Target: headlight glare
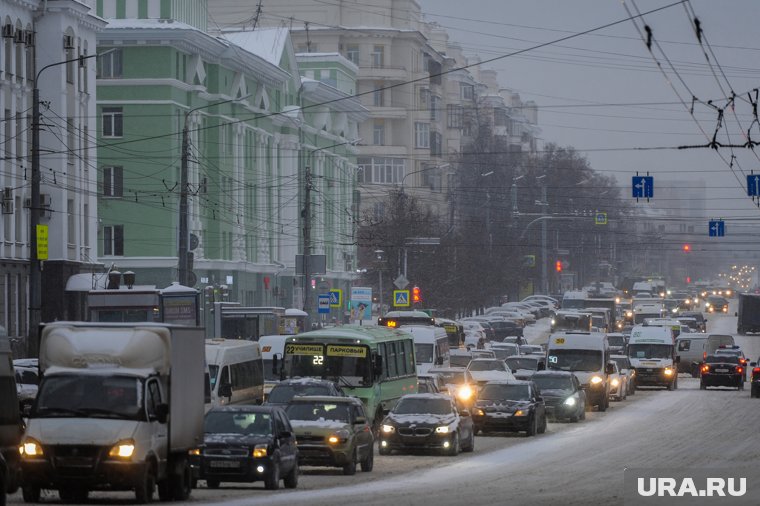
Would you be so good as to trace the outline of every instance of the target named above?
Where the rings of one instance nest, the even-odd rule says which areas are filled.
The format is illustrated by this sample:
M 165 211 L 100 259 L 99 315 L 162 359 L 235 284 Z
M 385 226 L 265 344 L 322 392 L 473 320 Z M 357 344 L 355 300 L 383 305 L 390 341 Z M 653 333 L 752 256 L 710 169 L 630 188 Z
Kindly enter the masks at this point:
M 26 438 L 23 443 L 19 448 L 20 454 L 27 457 L 40 457 L 44 456 L 43 450 L 41 444 L 36 440 L 32 438 Z
M 381 426 L 381 429 L 383 433 L 391 433 L 395 432 L 395 427 L 391 425 L 385 425 L 385 424 Z
M 599 376 L 594 376 L 590 379 L 590 383 L 594 385 L 598 385 L 602 383 L 603 381 L 603 379 Z
M 262 458 L 267 456 L 268 452 L 268 448 L 266 444 L 257 444 L 252 452 L 252 456 L 255 458 Z
M 569 398 L 565 399 L 564 404 L 568 406 L 574 406 L 576 405 L 576 401 L 575 397 L 567 397 Z
M 669 368 L 667 368 L 664 370 L 664 374 L 668 376 L 671 376 L 673 374 L 673 370 Z
M 457 393 L 457 397 L 461 400 L 465 401 L 470 399 L 473 395 L 473 391 L 472 388 L 468 385 L 464 385 L 458 389 Z
M 435 431 L 440 434 L 444 434 L 449 432 L 449 427 L 447 426 L 439 426 L 437 427 L 436 427 Z
M 110 457 L 124 458 L 127 459 L 131 458 L 134 453 L 135 447 L 134 440 L 130 439 L 120 441 L 110 449 L 108 456 Z

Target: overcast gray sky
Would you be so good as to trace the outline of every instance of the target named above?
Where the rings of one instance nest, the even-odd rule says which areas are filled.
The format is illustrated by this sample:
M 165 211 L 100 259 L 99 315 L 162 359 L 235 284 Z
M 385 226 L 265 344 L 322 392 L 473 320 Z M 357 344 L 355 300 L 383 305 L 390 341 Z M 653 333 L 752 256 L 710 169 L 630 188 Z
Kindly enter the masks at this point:
M 720 148 L 717 152 L 709 149 L 636 151 L 625 148 L 674 148 L 678 146 L 707 144 L 716 128 L 717 112 L 705 105 L 695 104 L 694 119 L 689 112 L 692 96 L 724 107 L 732 89 L 740 96 L 733 111 L 727 110 L 718 142 L 742 144 L 754 116 L 746 92 L 760 86 L 760 43 L 756 21 L 760 18 L 760 0 L 693 0 L 643 16 L 653 33 L 653 51 L 672 84 L 662 75 L 631 20 L 518 55 L 505 57 L 486 66 L 499 70 L 501 85 L 518 91 L 523 99 L 539 103 L 539 123 L 544 141 L 574 147 L 585 154 L 596 171 L 614 175 L 630 196 L 630 178 L 637 170 L 655 175 L 655 205 L 668 207 L 666 200 L 657 201 L 657 181 L 680 179 L 684 188 L 680 198 L 689 198 L 688 181 L 703 179 L 708 183 L 708 217 L 760 217 L 760 211 L 746 195 L 746 175 L 752 170 L 760 173 L 760 150 Z M 672 4 L 665 0 L 470 0 L 419 0 L 427 19 L 444 26 L 465 51 L 489 59 L 613 23 L 629 17 L 625 7 L 642 13 Z M 700 47 L 691 25 L 691 10 L 699 17 L 706 44 Z M 760 142 L 760 129 L 755 123 L 751 136 Z M 707 64 L 702 47 L 709 53 L 712 66 Z M 642 31 L 644 22 L 636 20 Z

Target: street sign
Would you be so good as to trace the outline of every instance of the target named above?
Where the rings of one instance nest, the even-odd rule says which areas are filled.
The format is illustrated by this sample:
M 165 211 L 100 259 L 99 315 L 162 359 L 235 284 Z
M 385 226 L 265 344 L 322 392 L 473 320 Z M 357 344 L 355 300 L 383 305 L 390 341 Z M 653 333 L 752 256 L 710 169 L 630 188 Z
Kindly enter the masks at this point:
M 709 237 L 723 237 L 725 234 L 725 222 L 722 220 L 710 220 L 709 223 L 708 234 L 709 232 Z
M 343 303 L 342 298 L 342 289 L 331 289 L 329 292 L 329 306 L 333 308 L 338 308 L 342 307 Z
M 37 252 L 37 260 L 48 260 L 48 225 L 42 224 L 36 224 Z
M 595 224 L 598 225 L 607 225 L 608 221 L 607 214 L 606 212 L 599 212 L 595 213 Z
M 350 300 L 351 306 L 351 320 L 371 320 L 372 295 L 372 287 L 352 287 Z
M 409 282 L 407 278 L 402 274 L 401 274 L 394 280 L 393 284 L 400 290 L 404 290 L 409 284 Z
M 393 290 L 393 305 L 396 307 L 410 307 L 410 290 Z
M 329 314 L 330 310 L 330 294 L 318 294 L 318 314 Z
M 637 176 L 632 176 L 632 198 L 653 198 L 653 176 Z
M 746 176 L 747 180 L 747 190 L 748 196 L 755 197 L 760 196 L 760 175 L 750 174 Z

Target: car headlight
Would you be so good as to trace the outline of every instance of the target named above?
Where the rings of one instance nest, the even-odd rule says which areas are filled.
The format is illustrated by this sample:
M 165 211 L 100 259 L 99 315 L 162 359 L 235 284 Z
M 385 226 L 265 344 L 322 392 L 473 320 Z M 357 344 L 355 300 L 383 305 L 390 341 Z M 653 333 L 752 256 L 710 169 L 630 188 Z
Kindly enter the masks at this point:
M 475 408 L 474 410 L 474 414 L 479 416 L 483 416 L 485 415 L 485 411 L 479 408 Z
M 464 385 L 458 389 L 457 392 L 457 396 L 460 400 L 465 401 L 469 400 L 473 396 L 473 392 L 472 388 L 468 385 Z
M 41 444 L 36 440 L 32 438 L 26 438 L 23 442 L 19 449 L 19 453 L 24 457 L 40 457 L 44 456 L 44 453 Z
M 517 410 L 514 412 L 514 416 L 526 416 L 528 413 L 525 411 L 521 410 Z
M 672 310 L 672 314 L 673 312 L 674 314 L 678 312 L 678 308 L 673 308 Z
M 611 383 L 611 384 L 613 387 L 617 387 L 619 384 L 619 379 L 615 378 L 614 378 Z
M 665 368 L 664 373 L 667 376 L 671 376 L 673 374 L 673 370 L 670 368 Z
M 564 405 L 569 406 L 575 406 L 577 402 L 575 397 L 573 396 L 569 397 L 563 402 Z
M 199 448 L 196 448 L 188 450 L 188 454 L 192 456 L 199 456 L 201 455 L 201 451 Z
M 604 379 L 599 376 L 594 376 L 590 379 L 590 383 L 593 385 L 598 385 L 602 383 Z
M 440 434 L 444 434 L 449 432 L 449 427 L 447 426 L 438 426 L 437 428 L 436 426 L 435 432 Z
M 349 434 L 346 430 L 341 430 L 327 437 L 327 442 L 331 444 L 337 444 L 345 441 L 349 438 Z
M 395 432 L 395 427 L 391 425 L 389 425 L 383 424 L 381 427 L 381 431 L 386 434 Z
M 110 449 L 108 456 L 127 459 L 131 458 L 134 453 L 135 448 L 135 444 L 134 440 L 130 439 L 120 441 Z
M 710 307 L 711 305 L 711 303 L 707 302 L 705 304 L 706 307 Z
M 268 452 L 268 445 L 266 444 L 256 444 L 252 452 L 252 456 L 255 458 L 262 458 L 267 456 Z

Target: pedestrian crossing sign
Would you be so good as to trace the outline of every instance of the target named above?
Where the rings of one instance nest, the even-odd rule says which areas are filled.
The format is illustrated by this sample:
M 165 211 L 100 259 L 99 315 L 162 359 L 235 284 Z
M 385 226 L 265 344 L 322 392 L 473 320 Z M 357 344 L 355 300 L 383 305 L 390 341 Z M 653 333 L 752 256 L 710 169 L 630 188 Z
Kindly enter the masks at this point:
M 334 308 L 341 308 L 343 303 L 342 298 L 342 289 L 331 289 L 329 292 L 329 307 Z
M 410 290 L 393 290 L 393 305 L 396 307 L 410 307 Z

